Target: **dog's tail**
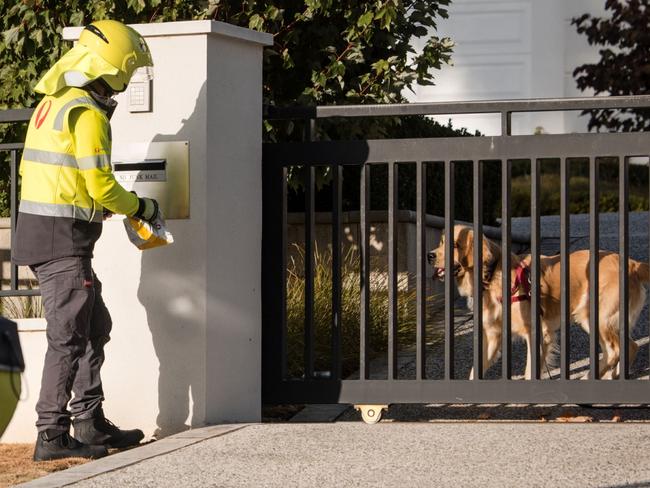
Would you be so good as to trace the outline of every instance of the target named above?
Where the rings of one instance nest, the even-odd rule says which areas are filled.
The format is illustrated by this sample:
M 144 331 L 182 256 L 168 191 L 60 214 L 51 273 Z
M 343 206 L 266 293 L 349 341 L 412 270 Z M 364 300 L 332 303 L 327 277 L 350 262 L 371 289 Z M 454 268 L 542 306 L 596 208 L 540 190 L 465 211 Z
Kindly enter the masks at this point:
M 629 274 L 635 274 L 641 282 L 646 283 L 650 283 L 650 266 L 647 264 L 649 263 L 641 262 L 630 259 L 629 264 Z

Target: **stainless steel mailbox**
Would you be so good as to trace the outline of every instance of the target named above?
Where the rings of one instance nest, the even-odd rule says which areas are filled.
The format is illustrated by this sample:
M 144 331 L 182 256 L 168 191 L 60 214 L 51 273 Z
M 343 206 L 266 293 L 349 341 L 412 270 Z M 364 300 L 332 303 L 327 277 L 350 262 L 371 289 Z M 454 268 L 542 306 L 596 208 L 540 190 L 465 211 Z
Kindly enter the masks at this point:
M 114 146 L 112 156 L 113 172 L 118 182 L 129 191 L 135 191 L 138 195 L 153 198 L 157 200 L 166 219 L 186 219 L 190 217 L 189 178 L 189 141 L 172 141 L 170 142 L 126 143 Z

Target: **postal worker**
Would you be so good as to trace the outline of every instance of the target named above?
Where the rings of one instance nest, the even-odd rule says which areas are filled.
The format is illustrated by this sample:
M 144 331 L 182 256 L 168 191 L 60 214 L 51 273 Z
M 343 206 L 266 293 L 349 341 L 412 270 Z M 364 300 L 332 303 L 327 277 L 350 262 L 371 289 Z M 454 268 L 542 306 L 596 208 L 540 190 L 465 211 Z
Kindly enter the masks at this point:
M 153 221 L 159 212 L 156 200 L 138 197 L 125 189 L 116 181 L 111 168 L 111 133 L 109 120 L 117 104 L 111 96 L 125 90 L 135 69 L 150 70 L 153 63 L 146 41 L 133 29 L 117 21 L 101 20 L 84 27 L 76 45 L 56 62 L 35 87 L 36 91 L 45 95 L 36 108 L 29 124 L 20 167 L 21 197 L 12 257 L 14 264 L 29 266 L 38 279 L 46 317 L 48 349 L 45 358 L 40 395 L 36 408 L 38 433 L 34 456 L 37 461 L 69 457 L 97 458 L 105 455 L 108 447 L 124 447 L 138 444 L 143 438 L 142 430 L 121 430 L 105 418 L 102 407 L 104 396 L 100 374 L 112 322 L 101 295 L 101 284 L 90 265 L 94 246 L 102 231 L 103 215 L 111 213 L 133 216 L 146 221 Z M 75 437 L 70 436 L 71 418 Z

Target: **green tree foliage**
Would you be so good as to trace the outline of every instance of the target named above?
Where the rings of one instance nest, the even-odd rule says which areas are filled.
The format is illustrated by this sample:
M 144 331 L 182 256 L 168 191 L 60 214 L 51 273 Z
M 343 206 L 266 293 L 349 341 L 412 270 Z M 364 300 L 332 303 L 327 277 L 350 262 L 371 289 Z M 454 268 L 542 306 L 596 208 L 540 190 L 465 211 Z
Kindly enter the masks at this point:
M 427 1 L 380 0 L 367 2 L 322 0 L 305 0 L 304 3 L 272 0 L 247 5 L 243 21 L 235 14 L 236 24 L 247 24 L 251 28 L 274 33 L 274 46 L 266 51 L 265 63 L 267 70 L 265 93 L 270 101 L 326 104 L 343 102 L 350 103 L 374 102 L 388 103 L 402 100 L 401 92 L 415 83 L 431 84 L 433 80 L 431 68 L 440 68 L 442 63 L 447 62 L 451 53 L 451 40 L 429 35 L 429 28 L 436 28 L 436 16 L 447 17 L 445 8 L 449 0 Z M 416 54 L 412 44 L 414 38 L 426 38 L 421 53 Z M 218 19 L 221 11 L 218 3 L 212 7 L 214 17 Z
M 84 25 L 95 20 L 110 18 L 130 23 L 156 22 L 208 18 L 272 33 L 275 44 L 265 50 L 264 62 L 265 72 L 264 94 L 266 102 L 281 105 L 292 103 L 385 103 L 402 101 L 402 91 L 416 83 L 424 85 L 433 83 L 432 68 L 439 68 L 450 59 L 452 44 L 449 39 L 440 39 L 429 32 L 436 27 L 436 18 L 448 16 L 445 7 L 450 0 L 421 1 L 379 0 L 369 2 L 322 0 L 305 0 L 301 2 L 282 0 L 251 1 L 197 0 L 99 0 L 91 2 L 76 0 L 0 0 L 2 38 L 0 45 L 0 108 L 31 107 L 38 101 L 32 88 L 46 70 L 71 46 L 61 39 L 62 27 Z M 413 38 L 424 38 L 421 52 L 416 53 L 413 47 Z
M 600 60 L 594 64 L 585 64 L 576 68 L 573 74 L 581 91 L 591 89 L 597 94 L 604 93 L 614 95 L 640 95 L 649 93 L 650 84 L 650 11 L 647 0 L 607 0 L 605 7 L 610 16 L 601 18 L 588 14 L 572 19 L 578 33 L 586 35 L 590 45 L 599 46 Z M 586 111 L 590 116 L 589 129 L 617 131 L 644 131 L 650 129 L 650 109 L 630 109 L 628 110 L 598 110 Z

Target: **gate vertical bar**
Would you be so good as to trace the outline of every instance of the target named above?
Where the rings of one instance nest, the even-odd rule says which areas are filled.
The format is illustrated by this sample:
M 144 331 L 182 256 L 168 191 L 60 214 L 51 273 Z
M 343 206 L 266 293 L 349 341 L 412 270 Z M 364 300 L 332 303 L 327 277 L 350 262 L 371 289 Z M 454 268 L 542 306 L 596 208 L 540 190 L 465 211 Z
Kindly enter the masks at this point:
M 619 379 L 624 380 L 628 378 L 629 364 L 630 358 L 628 353 L 629 349 L 629 319 L 628 284 L 629 230 L 628 197 L 629 167 L 627 158 L 622 154 L 619 158 L 619 325 L 620 339 L 619 344 L 620 348 L 619 363 Z
M 17 152 L 15 149 L 11 151 L 10 168 L 10 191 L 11 231 L 11 244 L 13 250 L 14 248 L 18 210 L 18 190 L 17 179 L 18 175 L 17 166 Z M 10 269 L 10 287 L 13 291 L 18 289 L 18 266 L 12 262 Z
M 360 250 L 361 248 L 360 291 L 361 298 L 360 309 L 360 380 L 369 379 L 369 366 L 370 360 L 367 349 L 369 341 L 369 334 L 370 330 L 369 315 L 370 294 L 369 283 L 370 264 L 369 253 L 370 248 L 369 243 L 369 230 L 368 221 L 370 174 L 370 165 L 364 164 L 361 170 L 360 193 Z
M 426 265 L 426 219 L 426 167 L 424 162 L 418 161 L 416 164 L 416 197 L 417 211 L 416 234 L 416 276 L 417 280 L 416 291 L 416 320 L 417 324 L 416 339 L 416 379 L 420 380 L 426 377 L 425 367 L 426 349 Z
M 393 380 L 397 378 L 397 306 L 398 294 L 397 265 L 398 253 L 397 255 L 398 232 L 396 219 L 398 215 L 398 165 L 391 161 L 388 165 L 388 267 L 388 380 Z
M 539 290 L 540 250 L 540 182 L 541 160 L 532 158 L 531 163 L 531 343 L 529 346 L 531 349 L 531 378 L 535 380 L 540 378 L 540 305 Z
M 483 377 L 483 288 L 483 221 L 482 217 L 483 205 L 483 166 L 478 159 L 473 162 L 473 220 L 474 244 L 473 248 L 474 270 L 473 316 L 474 326 L 473 351 L 473 362 L 474 374 L 473 379 L 477 380 Z
M 288 334 L 287 325 L 287 241 L 288 226 L 287 224 L 288 216 L 288 193 L 287 189 L 289 177 L 287 167 L 283 166 L 281 172 L 281 201 L 280 234 L 281 256 L 280 294 L 281 306 L 279 318 L 281 323 L 281 368 L 282 380 L 288 377 L 288 342 L 287 338 Z
M 569 328 L 571 323 L 570 314 L 570 251 L 569 247 L 570 237 L 570 220 L 569 179 L 570 171 L 568 158 L 564 158 L 561 162 L 560 171 L 560 239 L 561 265 L 561 279 L 560 346 L 560 378 L 566 380 L 570 378 L 570 339 Z
M 511 240 L 511 182 L 512 162 L 505 158 L 502 162 L 502 232 L 501 239 L 502 269 L 510 269 Z M 511 378 L 511 352 L 512 348 L 511 331 L 511 302 L 506 297 L 510 297 L 510 273 L 502 273 L 502 296 L 504 297 L 502 305 L 502 379 L 507 380 Z
M 599 171 L 598 162 L 595 157 L 589 157 L 590 177 L 590 248 L 589 271 L 589 324 L 590 344 L 589 348 L 590 354 L 590 379 L 599 379 L 599 314 L 598 316 L 599 308 L 598 304 L 599 298 L 599 187 L 598 183 L 599 177 Z
M 309 127 L 308 129 L 309 133 L 308 133 L 310 142 L 311 141 L 315 141 L 316 140 L 317 128 L 317 119 L 313 118 L 309 118 Z
M 332 231 L 332 337 L 332 372 L 331 376 L 335 379 L 341 379 L 341 334 L 342 320 L 341 313 L 342 309 L 341 298 L 341 225 L 342 203 L 342 176 L 343 167 L 340 165 L 333 165 L 331 169 L 332 171 L 332 188 L 333 208 Z
M 305 304 L 304 351 L 304 369 L 305 377 L 309 379 L 313 377 L 314 367 L 314 258 L 315 216 L 314 208 L 315 204 L 315 166 L 305 165 L 304 169 L 305 181 L 304 179 L 305 193 Z
M 503 111 L 502 113 L 501 111 L 501 135 L 503 136 L 507 136 L 511 135 L 511 112 L 507 111 Z
M 445 283 L 444 281 L 445 292 L 445 380 L 450 380 L 454 378 L 454 296 L 455 291 L 454 286 L 454 264 L 453 260 L 454 246 L 454 222 L 455 218 L 454 211 L 454 163 L 450 160 L 444 161 L 445 185 L 445 239 L 444 243 L 445 249 Z

